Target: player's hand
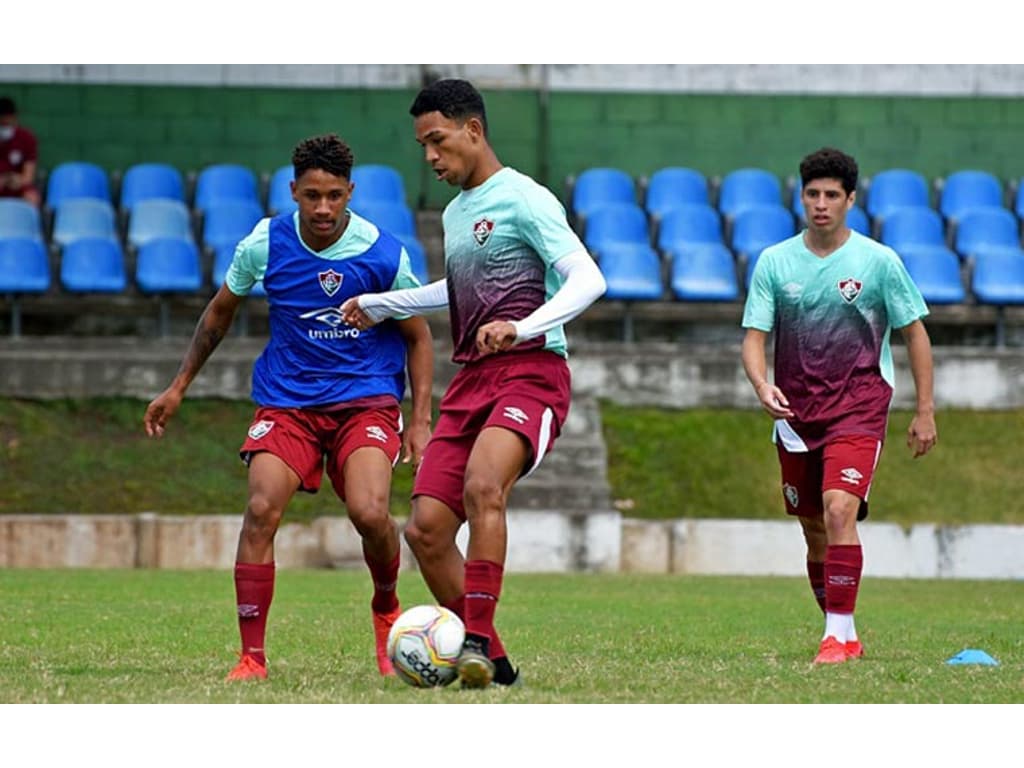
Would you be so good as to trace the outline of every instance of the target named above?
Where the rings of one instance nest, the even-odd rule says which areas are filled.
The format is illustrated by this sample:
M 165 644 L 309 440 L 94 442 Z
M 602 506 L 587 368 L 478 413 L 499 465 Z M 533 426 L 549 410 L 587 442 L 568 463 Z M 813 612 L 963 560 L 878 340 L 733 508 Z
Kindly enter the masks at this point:
M 478 330 L 476 340 L 477 349 L 483 356 L 504 351 L 512 347 L 517 337 L 515 326 L 509 321 L 494 321 L 481 326 Z
M 145 431 L 149 437 L 163 437 L 166 424 L 180 406 L 182 396 L 173 390 L 169 389 L 149 403 L 144 418 Z
M 403 445 L 403 463 L 411 463 L 414 475 L 422 461 L 425 448 L 431 436 L 431 428 L 429 422 L 412 424 L 403 431 L 402 439 Z
M 757 391 L 757 395 L 764 409 L 775 419 L 785 419 L 794 417 L 795 413 L 790 409 L 788 400 L 779 388 L 767 381 L 761 384 Z
M 937 429 L 933 412 L 918 412 L 912 420 L 908 429 L 907 444 L 913 453 L 913 459 L 924 455 L 934 447 L 937 442 Z
M 360 330 L 365 330 L 373 326 L 375 323 L 364 310 L 360 307 L 358 302 L 360 297 L 356 296 L 348 299 L 341 305 L 340 310 L 345 323 Z

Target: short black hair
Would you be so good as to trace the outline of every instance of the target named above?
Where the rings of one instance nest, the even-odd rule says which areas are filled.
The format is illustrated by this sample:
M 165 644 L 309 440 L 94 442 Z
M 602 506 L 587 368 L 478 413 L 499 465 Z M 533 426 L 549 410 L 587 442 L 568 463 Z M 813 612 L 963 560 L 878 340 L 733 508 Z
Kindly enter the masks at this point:
M 0 116 L 8 116 L 17 114 L 17 110 L 15 102 L 9 97 L 0 97 Z
M 310 169 L 321 169 L 333 175 L 351 180 L 351 172 L 354 162 L 354 156 L 349 146 L 335 133 L 308 138 L 298 143 L 294 149 L 292 159 L 295 180 Z
M 483 97 L 477 89 L 467 80 L 451 78 L 438 80 L 422 89 L 416 97 L 408 112 L 414 117 L 436 111 L 448 118 L 463 122 L 470 117 L 476 117 L 480 119 L 485 135 L 487 135 L 487 120 Z
M 808 155 L 801 161 L 799 169 L 802 184 L 806 186 L 810 181 L 823 178 L 832 178 L 840 180 L 844 190 L 848 194 L 854 192 L 857 186 L 859 169 L 854 158 L 837 149 L 829 147 L 824 147 Z

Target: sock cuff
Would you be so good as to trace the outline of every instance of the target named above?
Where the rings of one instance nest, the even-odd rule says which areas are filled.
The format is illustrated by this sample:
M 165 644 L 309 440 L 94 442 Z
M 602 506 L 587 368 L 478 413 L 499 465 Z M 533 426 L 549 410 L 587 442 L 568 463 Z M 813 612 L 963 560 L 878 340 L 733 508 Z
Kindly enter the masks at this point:
M 826 561 L 831 564 L 836 564 L 852 566 L 856 567 L 862 565 L 863 559 L 863 554 L 862 545 L 829 545 L 827 548 Z
M 236 577 L 244 578 L 259 581 L 273 580 L 275 573 L 275 562 L 265 564 L 247 563 L 242 563 L 236 562 L 234 572 Z

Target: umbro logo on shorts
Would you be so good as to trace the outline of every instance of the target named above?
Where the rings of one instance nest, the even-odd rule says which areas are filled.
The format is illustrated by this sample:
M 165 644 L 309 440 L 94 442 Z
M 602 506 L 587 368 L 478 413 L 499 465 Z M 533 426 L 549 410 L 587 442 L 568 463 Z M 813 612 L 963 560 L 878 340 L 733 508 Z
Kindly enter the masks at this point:
M 368 426 L 366 430 L 367 437 L 378 440 L 382 442 L 387 442 L 387 436 L 383 429 L 377 426 Z
M 504 410 L 503 415 L 521 425 L 530 419 L 525 412 L 518 408 L 514 407 L 506 407 Z
M 260 420 L 250 426 L 248 433 L 249 437 L 255 440 L 259 440 L 271 431 L 275 424 L 275 422 L 270 420 Z
M 859 471 L 854 468 L 846 468 L 841 471 L 842 479 L 850 484 L 859 485 L 861 480 L 863 479 L 863 475 Z

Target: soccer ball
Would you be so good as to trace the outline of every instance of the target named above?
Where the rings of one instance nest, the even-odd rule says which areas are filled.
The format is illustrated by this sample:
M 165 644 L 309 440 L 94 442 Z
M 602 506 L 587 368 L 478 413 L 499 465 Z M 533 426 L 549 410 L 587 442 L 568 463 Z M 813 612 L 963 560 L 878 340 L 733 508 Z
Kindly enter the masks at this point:
M 398 677 L 410 685 L 423 688 L 445 686 L 451 683 L 457 676 L 456 665 L 462 646 L 465 634 L 464 624 L 455 613 L 445 608 L 432 605 L 420 605 L 404 611 L 392 626 L 387 641 L 387 651 Z

